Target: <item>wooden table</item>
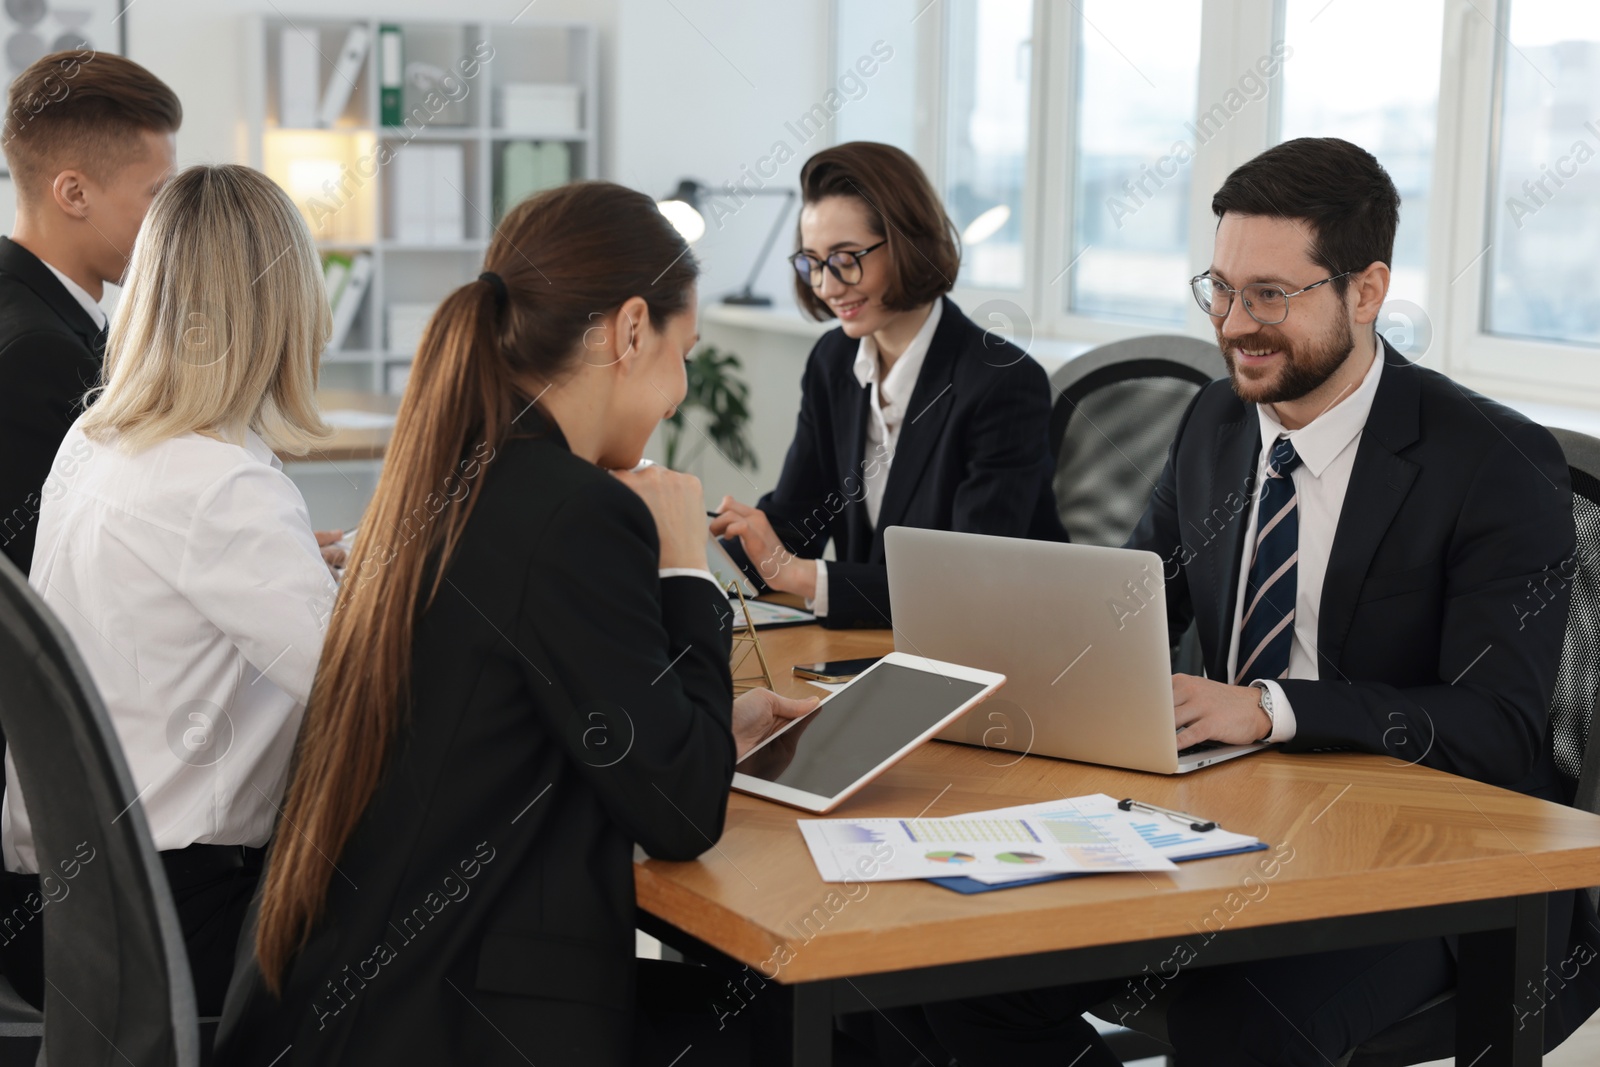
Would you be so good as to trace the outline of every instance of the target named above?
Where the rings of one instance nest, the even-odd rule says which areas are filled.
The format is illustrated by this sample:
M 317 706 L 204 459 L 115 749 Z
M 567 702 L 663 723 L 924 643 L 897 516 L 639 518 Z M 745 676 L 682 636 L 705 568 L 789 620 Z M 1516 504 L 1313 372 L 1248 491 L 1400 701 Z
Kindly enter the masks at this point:
M 333 436 L 305 455 L 279 454 L 283 462 L 312 463 L 316 462 L 333 463 L 382 459 L 393 432 L 392 421 L 389 426 L 357 427 L 335 426 Z M 392 416 L 397 412 L 401 397 L 364 391 L 327 389 L 317 393 L 318 406 L 324 412 L 354 411 Z
M 1195 967 L 1450 934 L 1460 934 L 1458 1063 L 1481 1066 L 1540 1063 L 1542 1032 L 1539 992 L 1544 959 L 1545 893 L 1600 884 L 1600 817 L 1377 755 L 1260 753 L 1182 776 L 1155 775 L 931 741 L 851 798 L 833 816 L 936 816 L 1097 792 L 1127 796 L 1216 819 L 1226 828 L 1260 837 L 1278 850 L 1190 862 L 1171 873 L 1131 873 L 1074 879 L 968 896 L 920 881 L 843 887 L 822 882 L 794 822 L 803 812 L 735 793 L 721 839 L 700 860 L 684 864 L 642 859 L 634 867 L 642 928 L 699 960 L 760 971 L 793 1006 L 787 1047 L 760 1061 L 829 1065 L 833 1015 L 1133 974 L 1189 945 Z M 778 689 L 796 695 L 814 691 L 788 673 L 793 663 L 874 655 L 893 650 L 888 631 L 831 631 L 807 626 L 762 633 Z

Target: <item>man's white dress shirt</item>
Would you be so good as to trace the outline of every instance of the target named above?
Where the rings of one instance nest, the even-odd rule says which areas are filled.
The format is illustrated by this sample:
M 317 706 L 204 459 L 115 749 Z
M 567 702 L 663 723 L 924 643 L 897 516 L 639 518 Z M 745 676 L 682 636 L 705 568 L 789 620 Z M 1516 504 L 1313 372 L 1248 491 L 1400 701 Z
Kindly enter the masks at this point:
M 85 290 L 69 277 L 48 262 L 43 263 L 59 281 L 71 296 L 84 308 L 99 328 L 105 329 L 108 321 L 107 314 L 98 302 Z
M 1361 435 L 1368 417 L 1382 371 L 1383 352 L 1380 346 L 1358 387 L 1297 431 L 1286 430 L 1266 404 L 1256 405 L 1262 443 L 1243 543 L 1242 560 L 1234 610 L 1226 682 L 1237 672 L 1238 642 L 1246 588 L 1256 535 L 1260 494 L 1272 448 L 1279 438 L 1289 438 L 1302 461 L 1290 474 L 1295 489 L 1299 530 L 1294 630 L 1288 678 L 1314 680 L 1320 677 L 1317 650 L 1317 636 L 1321 599 L 1328 561 L 1344 503 Z M 1296 736 L 1295 713 L 1281 686 L 1274 680 L 1261 679 L 1272 695 L 1275 725 L 1267 740 L 1282 743 Z
M 855 378 L 868 392 L 869 415 L 863 453 L 864 467 L 862 473 L 864 501 L 871 525 L 876 529 L 885 489 L 901 429 L 923 365 L 942 314 L 942 298 L 934 301 L 926 320 L 881 381 L 878 345 L 871 334 L 861 337 L 853 367 Z M 829 606 L 827 564 L 818 559 L 815 594 L 807 603 L 807 608 L 820 617 L 827 615 Z
M 303 499 L 265 442 L 253 432 L 236 445 L 189 432 L 134 453 L 88 439 L 75 422 L 62 443 L 44 492 L 30 582 L 68 632 L 86 664 L 116 730 L 158 851 L 200 843 L 263 846 L 274 828 L 294 743 L 318 662 L 335 587 L 314 538 Z M 36 872 L 35 845 L 10 754 L 6 753 L 7 785 L 0 831 L 7 870 Z

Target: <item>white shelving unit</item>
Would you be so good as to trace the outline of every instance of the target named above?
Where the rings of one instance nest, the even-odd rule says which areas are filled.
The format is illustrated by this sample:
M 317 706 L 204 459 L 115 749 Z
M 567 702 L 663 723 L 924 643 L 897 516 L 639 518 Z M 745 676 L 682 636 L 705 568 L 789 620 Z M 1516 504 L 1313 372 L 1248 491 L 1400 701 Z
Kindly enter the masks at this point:
M 563 142 L 571 155 L 569 181 L 597 174 L 598 118 L 597 31 L 593 23 L 519 18 L 514 23 L 274 14 L 251 16 L 243 63 L 249 160 L 280 183 L 302 208 L 322 250 L 372 255 L 373 275 L 347 339 L 324 355 L 322 377 L 325 387 L 397 392 L 414 353 L 394 348 L 386 336 L 386 308 L 392 303 L 436 303 L 455 287 L 476 276 L 501 211 L 497 179 L 505 147 L 516 142 Z M 464 150 L 464 239 L 438 244 L 396 241 L 393 157 L 412 144 L 460 144 Z M 317 99 L 336 74 L 335 61 L 350 29 L 365 25 L 371 42 L 344 112 L 331 128 L 284 128 L 279 121 L 280 44 L 285 30 L 312 43 L 322 58 Z M 404 63 L 423 62 L 447 71 L 457 80 L 448 93 L 437 91 L 430 108 L 426 91 L 407 82 L 403 95 L 403 126 L 383 126 L 379 69 L 379 28 L 397 24 L 404 38 Z M 510 83 L 546 83 L 578 86 L 580 123 L 577 130 L 506 129 L 503 119 L 502 88 Z

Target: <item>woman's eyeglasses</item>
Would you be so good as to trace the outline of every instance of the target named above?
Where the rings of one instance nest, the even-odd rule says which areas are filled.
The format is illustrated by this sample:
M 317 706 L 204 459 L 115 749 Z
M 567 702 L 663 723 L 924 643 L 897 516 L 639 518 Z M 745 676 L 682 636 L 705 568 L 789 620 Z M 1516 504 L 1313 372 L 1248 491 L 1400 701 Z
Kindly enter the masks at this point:
M 821 287 L 824 267 L 843 284 L 852 285 L 858 283 L 862 277 L 861 259 L 886 244 L 886 239 L 866 248 L 853 251 L 844 250 L 833 252 L 823 260 L 804 252 L 798 252 L 789 257 L 789 261 L 797 273 L 813 287 Z

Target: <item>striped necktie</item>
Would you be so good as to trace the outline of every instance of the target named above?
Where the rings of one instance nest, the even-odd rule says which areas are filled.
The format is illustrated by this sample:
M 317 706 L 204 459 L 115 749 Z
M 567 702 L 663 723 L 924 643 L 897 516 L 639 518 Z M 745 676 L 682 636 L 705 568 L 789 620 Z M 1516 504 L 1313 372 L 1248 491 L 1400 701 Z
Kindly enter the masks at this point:
M 1298 497 L 1291 474 L 1301 461 L 1290 439 L 1278 439 L 1272 449 L 1260 497 L 1253 554 L 1248 575 L 1243 616 L 1240 623 L 1239 658 L 1234 684 L 1241 685 L 1248 679 L 1278 679 L 1287 676 L 1293 639 L 1297 585 L 1296 572 L 1298 557 Z

